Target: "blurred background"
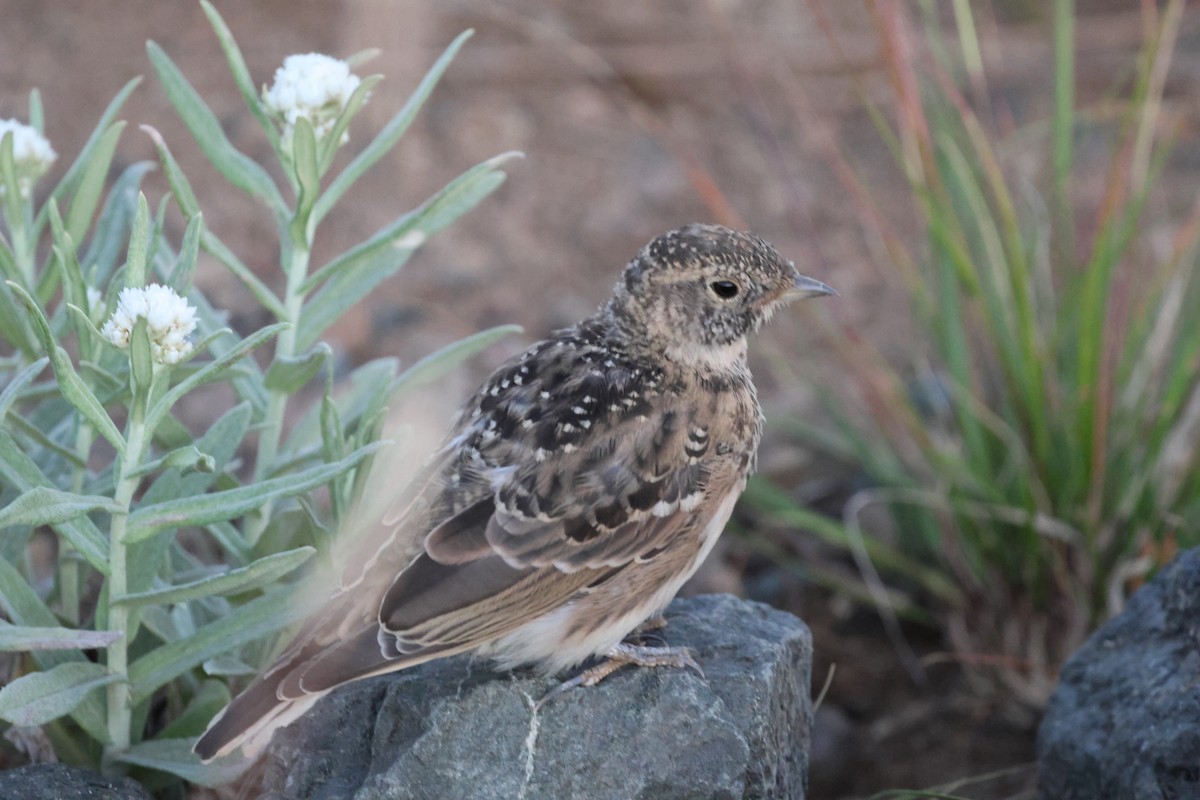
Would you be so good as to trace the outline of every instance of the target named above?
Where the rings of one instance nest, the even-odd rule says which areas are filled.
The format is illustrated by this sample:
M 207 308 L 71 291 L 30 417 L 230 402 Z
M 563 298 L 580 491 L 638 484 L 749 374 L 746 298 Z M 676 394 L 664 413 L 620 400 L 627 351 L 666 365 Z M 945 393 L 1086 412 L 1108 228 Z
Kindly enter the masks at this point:
M 920 586 L 880 615 L 878 591 L 851 548 L 805 532 L 804 520 L 781 513 L 780 499 L 842 518 L 846 504 L 879 477 L 835 447 L 818 447 L 821 429 L 838 430 L 837 405 L 888 401 L 862 386 L 897 375 L 920 413 L 947 402 L 936 371 L 921 370 L 940 355 L 916 290 L 929 218 L 911 175 L 914 96 L 906 93 L 904 65 L 931 66 L 964 42 L 963 7 L 969 7 L 978 64 L 966 46 L 950 55 L 966 100 L 984 118 L 1017 193 L 1052 192 L 1046 142 L 1055 102 L 1052 4 L 1021 0 L 892 3 L 748 0 L 667 1 L 650 4 L 516 0 L 492 3 L 421 0 L 216 0 L 259 84 L 267 84 L 286 54 L 315 51 L 342 57 L 373 47 L 382 52 L 356 71 L 386 76 L 350 132 L 350 154 L 390 118 L 441 50 L 463 29 L 476 30 L 400 146 L 358 184 L 325 222 L 314 265 L 363 239 L 469 166 L 506 150 L 521 150 L 507 183 L 476 210 L 429 242 L 405 269 L 330 330 L 329 341 L 347 366 L 388 354 L 408 363 L 476 329 L 513 321 L 525 327 L 437 387 L 437 405 L 452 408 L 496 363 L 547 332 L 586 316 L 603 301 L 623 264 L 653 235 L 691 221 L 718 221 L 761 233 L 805 273 L 837 287 L 840 297 L 781 314 L 753 349 L 756 377 L 772 429 L 760 457 L 767 486 L 740 509 L 736 528 L 691 591 L 730 591 L 790 609 L 813 626 L 817 653 L 814 693 L 830 678 L 815 730 L 811 784 L 814 797 L 863 797 L 888 788 L 919 788 L 999 771 L 1003 775 L 957 790 L 970 797 L 1015 797 L 1030 786 L 1039 700 L 1027 688 L 977 680 L 963 665 L 987 661 L 986 649 L 969 660 L 938 611 L 914 613 L 933 591 Z M 271 151 L 234 87 L 216 39 L 196 3 L 158 0 L 0 0 L 0 117 L 27 118 L 29 90 L 39 87 L 61 175 L 113 95 L 134 75 L 147 75 L 120 115 L 129 122 L 112 171 L 156 155 L 142 123 L 160 130 L 193 182 L 208 225 L 273 288 L 282 284 L 269 215 L 222 184 L 171 109 L 150 71 L 144 46 L 149 38 L 161 44 L 215 110 L 234 145 L 264 164 Z M 1105 220 L 1121 133 L 1120 101 L 1137 95 L 1138 54 L 1174 4 L 1119 0 L 1078 0 L 1074 15 L 1076 106 L 1090 110 L 1095 135 L 1076 133 L 1069 201 L 1082 249 Z M 1173 140 L 1137 219 L 1140 248 L 1150 254 L 1178 251 L 1180 225 L 1195 201 L 1200 127 L 1200 13 L 1189 8 L 1170 20 L 1175 50 L 1160 79 L 1153 135 Z M 266 324 L 264 313 L 237 281 L 210 260 L 197 268 L 196 285 L 244 332 Z M 862 520 L 869 535 L 891 544 L 895 519 Z M 147 183 L 152 206 L 166 191 L 160 175 Z M 1045 253 L 1073 252 L 1059 241 L 1046 242 Z M 196 408 L 197 426 L 221 410 Z

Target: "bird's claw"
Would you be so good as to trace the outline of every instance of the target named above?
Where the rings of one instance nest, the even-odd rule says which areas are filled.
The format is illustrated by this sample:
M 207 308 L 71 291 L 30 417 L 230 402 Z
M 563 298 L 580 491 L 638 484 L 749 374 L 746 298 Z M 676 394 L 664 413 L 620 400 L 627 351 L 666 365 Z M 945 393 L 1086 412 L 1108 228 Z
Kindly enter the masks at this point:
M 550 701 L 572 688 L 579 686 L 595 686 L 614 672 L 629 664 L 645 667 L 668 667 L 692 669 L 701 679 L 705 677 L 703 670 L 696 661 L 691 650 L 687 647 L 655 646 L 633 645 L 623 641 L 610 651 L 603 661 L 585 670 L 548 691 L 535 705 L 535 711 L 539 711 Z

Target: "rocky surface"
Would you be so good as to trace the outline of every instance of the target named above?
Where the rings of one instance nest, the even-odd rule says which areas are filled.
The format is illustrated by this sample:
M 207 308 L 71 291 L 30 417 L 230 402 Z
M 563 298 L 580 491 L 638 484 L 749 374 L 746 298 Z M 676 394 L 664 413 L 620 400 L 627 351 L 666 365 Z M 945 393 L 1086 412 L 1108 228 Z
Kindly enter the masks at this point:
M 805 796 L 812 706 L 809 694 L 812 644 L 807 626 L 790 614 L 721 594 L 676 601 L 668 610 L 669 627 L 660 632 L 668 644 L 691 646 L 706 676 L 675 669 L 622 669 L 594 688 L 570 690 L 535 713 L 534 705 L 556 682 L 526 673 L 498 674 L 466 658 L 454 658 L 350 685 L 326 697 L 301 721 L 278 734 L 267 758 L 265 785 L 273 797 L 427 799 L 452 797 L 467 800 L 586 797 L 592 800 L 642 798 L 693 800 L 748 797 L 794 800 Z
M 1066 664 L 1038 735 L 1039 797 L 1043 800 L 1110 800 L 1181 800 L 1200 797 L 1200 548 L 1184 553 L 1147 585 L 1133 595 L 1124 611 L 1097 631 Z
M 36 764 L 0 771 L 0 800 L 150 800 L 151 796 L 137 783 L 130 779 L 111 779 L 103 777 L 89 770 L 60 764 Z

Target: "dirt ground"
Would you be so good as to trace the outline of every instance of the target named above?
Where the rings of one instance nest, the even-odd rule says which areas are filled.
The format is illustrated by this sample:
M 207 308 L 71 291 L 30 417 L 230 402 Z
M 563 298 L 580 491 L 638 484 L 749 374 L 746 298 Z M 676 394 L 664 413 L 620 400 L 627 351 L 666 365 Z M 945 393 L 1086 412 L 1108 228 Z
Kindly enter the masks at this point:
M 860 2 L 743 0 L 572 3 L 567 0 L 484 2 L 417 0 L 217 0 L 257 82 L 267 83 L 285 54 L 314 51 L 343 56 L 376 46 L 384 52 L 361 70 L 387 76 L 352 130 L 348 152 L 364 145 L 400 105 L 441 49 L 466 27 L 476 32 L 399 148 L 370 172 L 323 225 L 316 254 L 317 265 L 380 228 L 466 168 L 501 151 L 522 150 L 505 186 L 465 219 L 433 239 L 411 263 L 330 332 L 331 343 L 349 365 L 386 354 L 411 362 L 440 345 L 487 326 L 516 321 L 527 331 L 478 358 L 440 390 L 442 398 L 463 395 L 493 364 L 544 333 L 588 314 L 603 300 L 624 262 L 653 235 L 691 220 L 710 220 L 748 227 L 770 239 L 806 273 L 837 287 L 841 297 L 782 315 L 755 346 L 756 370 L 768 417 L 821 416 L 813 383 L 838 379 L 819 328 L 865 338 L 898 363 L 915 357 L 907 309 L 897 276 L 832 174 L 826 147 L 837 142 L 903 228 L 915 220 L 901 182 L 854 92 L 854 78 L 885 100 L 875 32 Z M 144 52 L 147 38 L 161 45 L 211 104 L 235 145 L 264 162 L 270 153 L 225 69 L 220 50 L 197 3 L 159 0 L 0 0 L 0 117 L 26 117 L 28 90 L 40 87 L 60 175 L 112 95 L 134 75 L 147 76 L 121 115 L 130 122 L 118 153 L 118 167 L 155 156 L 140 124 L 161 130 L 196 187 L 207 224 L 272 286 L 282 285 L 267 215 L 220 183 L 164 100 Z M 1012 797 L 1030 784 L 1035 719 L 1002 703 L 971 700 L 956 669 L 943 665 L 921 687 L 908 679 L 871 613 L 778 571 L 732 542 L 696 588 L 729 590 L 769 600 L 801 615 L 814 629 L 818 659 L 814 692 L 834 662 L 838 667 L 818 718 L 811 779 L 814 798 L 864 797 L 883 789 L 928 787 L 961 777 L 1014 768 L 1003 780 L 957 790 L 970 798 Z M 979 6 L 994 91 L 1029 121 L 1049 114 L 1050 49 L 1043 4 L 1013 1 Z M 1137 1 L 1079 2 L 1081 96 L 1100 97 L 1128 67 L 1141 35 Z M 1167 94 L 1184 143 L 1174 165 L 1194 177 L 1200 82 L 1200 14 L 1191 9 Z M 196 284 L 245 331 L 265 321 L 245 291 L 214 263 L 199 268 Z M 820 480 L 823 466 L 783 437 L 771 437 L 761 459 L 768 472 Z M 845 53 L 836 57 L 812 9 L 821 8 Z M 908 631 L 919 654 L 941 649 L 927 631 Z M 152 198 L 165 191 L 158 175 L 148 183 Z M 1180 197 L 1189 197 L 1195 182 L 1180 181 Z M 786 373 L 769 367 L 781 358 L 793 368 Z

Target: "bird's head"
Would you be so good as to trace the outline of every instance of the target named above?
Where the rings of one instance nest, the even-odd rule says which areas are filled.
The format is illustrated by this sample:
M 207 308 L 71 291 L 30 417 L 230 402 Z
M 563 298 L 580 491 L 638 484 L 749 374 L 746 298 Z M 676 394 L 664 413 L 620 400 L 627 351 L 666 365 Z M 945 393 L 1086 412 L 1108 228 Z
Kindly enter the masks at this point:
M 677 360 L 714 363 L 744 349 L 746 336 L 768 321 L 777 309 L 796 299 L 836 294 L 828 285 L 804 276 L 769 243 L 755 235 L 712 224 L 692 224 L 656 237 L 629 263 L 608 307 L 616 322 L 636 338 L 646 338 Z

